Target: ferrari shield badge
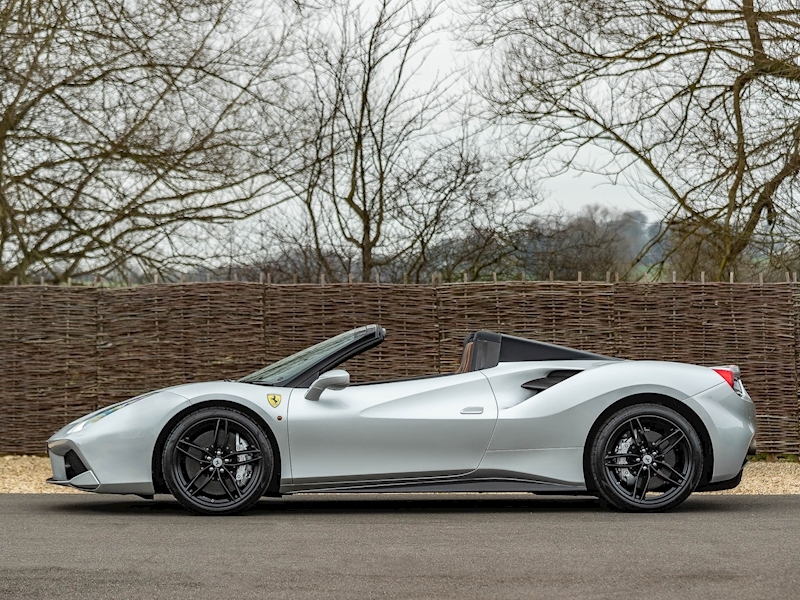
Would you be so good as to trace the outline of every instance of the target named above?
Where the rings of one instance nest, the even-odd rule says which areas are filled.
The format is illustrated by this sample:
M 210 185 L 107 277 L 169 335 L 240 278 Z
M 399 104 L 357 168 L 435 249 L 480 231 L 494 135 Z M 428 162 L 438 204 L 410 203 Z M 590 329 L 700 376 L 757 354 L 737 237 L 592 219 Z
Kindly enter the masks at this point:
M 276 408 L 280 405 L 281 401 L 281 395 L 273 394 L 269 394 L 267 398 L 267 399 L 269 403 L 272 407 Z

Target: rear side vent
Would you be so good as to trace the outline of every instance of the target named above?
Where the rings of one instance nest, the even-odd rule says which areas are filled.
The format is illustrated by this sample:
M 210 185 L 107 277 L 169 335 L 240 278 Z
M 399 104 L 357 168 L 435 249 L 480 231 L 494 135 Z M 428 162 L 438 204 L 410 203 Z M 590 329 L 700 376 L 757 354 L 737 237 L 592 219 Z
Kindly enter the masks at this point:
M 66 476 L 68 480 L 73 478 L 88 470 L 82 462 L 74 450 L 69 450 L 64 456 Z
M 581 372 L 580 370 L 555 370 L 548 373 L 546 377 L 536 379 L 523 383 L 521 387 L 538 392 L 543 391 Z

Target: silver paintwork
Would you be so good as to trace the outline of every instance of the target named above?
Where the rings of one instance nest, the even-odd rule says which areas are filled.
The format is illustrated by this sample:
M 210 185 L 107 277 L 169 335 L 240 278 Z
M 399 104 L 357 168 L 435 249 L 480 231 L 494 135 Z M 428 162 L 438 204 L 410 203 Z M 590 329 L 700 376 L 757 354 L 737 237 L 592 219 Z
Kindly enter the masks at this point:
M 497 405 L 488 380 L 480 371 L 421 380 L 353 386 L 339 392 L 325 391 L 318 402 L 304 402 L 299 389 L 291 396 L 288 415 L 293 485 L 319 484 L 348 481 L 386 480 L 466 474 L 477 469 L 491 438 L 497 418 Z M 481 406 L 484 412 L 477 414 L 461 414 L 462 408 Z
M 641 394 L 666 396 L 686 405 L 702 421 L 711 439 L 714 455 L 713 482 L 729 480 L 739 473 L 755 430 L 755 409 L 743 386 L 739 395 L 708 367 L 652 361 L 567 361 L 506 363 L 481 371 L 402 381 L 354 385 L 338 390 L 323 385 L 317 401 L 305 399 L 308 390 L 261 386 L 237 382 L 209 382 L 172 387 L 147 396 L 72 434 L 69 424 L 48 441 L 55 482 L 101 493 L 154 494 L 152 467 L 156 439 L 175 420 L 203 403 L 224 401 L 252 410 L 271 431 L 278 445 L 281 493 L 316 491 L 484 490 L 585 492 L 583 460 L 588 433 L 603 412 L 617 401 Z M 559 369 L 578 369 L 582 372 L 538 394 L 520 385 Z M 73 448 L 90 470 L 67 482 L 63 456 Z M 268 394 L 281 394 L 283 400 L 276 409 L 267 402 Z

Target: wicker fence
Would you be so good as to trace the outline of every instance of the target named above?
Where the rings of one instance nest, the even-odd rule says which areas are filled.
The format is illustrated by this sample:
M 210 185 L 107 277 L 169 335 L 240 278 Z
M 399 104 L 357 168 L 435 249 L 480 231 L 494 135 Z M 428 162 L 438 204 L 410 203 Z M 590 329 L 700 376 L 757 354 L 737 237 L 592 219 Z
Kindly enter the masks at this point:
M 335 284 L 327 285 L 276 285 L 232 282 L 154 285 L 130 288 L 93 288 L 26 286 L 0 286 L 0 355 L 3 367 L 0 383 L 0 414 L 5 432 L 0 443 L 0 452 L 43 452 L 45 439 L 65 423 L 96 408 L 151 389 L 184 382 L 237 377 L 343 330 L 375 321 L 388 329 L 387 340 L 380 347 L 345 365 L 356 380 L 411 376 L 456 369 L 464 335 L 477 329 L 488 329 L 627 358 L 651 358 L 711 365 L 736 363 L 742 367 L 744 381 L 757 403 L 760 451 L 797 454 L 800 449 L 797 352 L 800 339 L 800 286 L 793 284 L 507 282 L 430 285 Z

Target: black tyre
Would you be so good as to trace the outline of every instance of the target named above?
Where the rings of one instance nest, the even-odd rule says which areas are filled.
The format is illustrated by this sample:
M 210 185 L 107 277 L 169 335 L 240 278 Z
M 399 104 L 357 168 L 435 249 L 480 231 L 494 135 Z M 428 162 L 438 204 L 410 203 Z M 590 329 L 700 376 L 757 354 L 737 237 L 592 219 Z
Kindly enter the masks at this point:
M 698 485 L 703 469 L 703 456 L 701 443 L 696 431 L 684 417 L 672 409 L 657 404 L 641 404 L 628 407 L 612 415 L 601 426 L 591 445 L 590 452 L 591 475 L 597 492 L 612 506 L 625 511 L 663 511 L 675 507 L 686 499 Z
M 272 447 L 263 429 L 247 415 L 233 409 L 212 407 L 199 409 L 184 418 L 173 428 L 166 441 L 162 461 L 164 478 L 170 491 L 184 507 L 198 514 L 215 515 L 238 514 L 250 508 L 264 495 L 272 476 L 274 463 Z

